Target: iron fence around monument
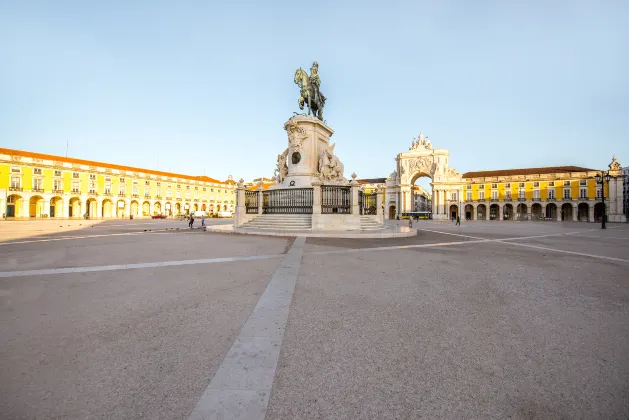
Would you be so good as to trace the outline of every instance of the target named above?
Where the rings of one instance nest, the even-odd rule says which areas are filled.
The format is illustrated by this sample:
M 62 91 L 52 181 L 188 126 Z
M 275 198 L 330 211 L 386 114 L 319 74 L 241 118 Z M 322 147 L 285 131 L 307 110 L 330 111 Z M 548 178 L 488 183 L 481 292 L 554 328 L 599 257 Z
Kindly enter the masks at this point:
M 291 189 L 280 189 L 263 191 L 263 200 L 262 205 L 264 214 L 312 214 L 313 192 L 313 188 L 293 188 Z
M 258 212 L 258 198 L 259 196 L 258 191 L 245 191 L 245 202 L 246 214 L 257 214 Z
M 364 193 L 363 191 L 359 191 L 359 207 L 361 215 L 377 215 L 377 193 Z
M 351 187 L 347 186 L 321 186 L 321 214 L 351 214 Z

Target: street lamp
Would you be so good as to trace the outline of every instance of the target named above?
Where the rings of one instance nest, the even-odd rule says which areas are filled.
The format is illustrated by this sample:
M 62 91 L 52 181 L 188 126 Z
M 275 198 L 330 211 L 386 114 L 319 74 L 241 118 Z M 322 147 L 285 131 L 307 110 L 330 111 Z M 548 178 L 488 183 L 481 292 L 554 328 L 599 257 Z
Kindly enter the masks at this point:
M 602 222 L 601 229 L 606 229 L 606 218 L 605 195 L 605 183 L 609 184 L 611 177 L 608 170 L 607 172 L 603 171 L 603 172 L 597 174 L 595 177 L 597 184 L 601 184 L 602 209 Z

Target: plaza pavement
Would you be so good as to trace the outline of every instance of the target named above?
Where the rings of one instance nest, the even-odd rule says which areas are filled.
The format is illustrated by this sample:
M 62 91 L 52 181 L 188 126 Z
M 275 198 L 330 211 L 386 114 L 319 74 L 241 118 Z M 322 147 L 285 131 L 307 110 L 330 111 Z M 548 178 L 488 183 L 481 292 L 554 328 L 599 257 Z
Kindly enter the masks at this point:
M 604 232 L 595 224 L 539 222 L 463 222 L 463 226 L 429 221 L 416 223 L 418 237 L 394 239 L 364 239 L 286 238 L 212 233 L 186 229 L 186 222 L 167 220 L 106 221 L 72 230 L 11 239 L 2 233 L 8 224 L 0 223 L 0 414 L 6 419 L 199 419 L 203 418 L 296 419 L 562 419 L 629 419 L 629 225 L 612 225 Z

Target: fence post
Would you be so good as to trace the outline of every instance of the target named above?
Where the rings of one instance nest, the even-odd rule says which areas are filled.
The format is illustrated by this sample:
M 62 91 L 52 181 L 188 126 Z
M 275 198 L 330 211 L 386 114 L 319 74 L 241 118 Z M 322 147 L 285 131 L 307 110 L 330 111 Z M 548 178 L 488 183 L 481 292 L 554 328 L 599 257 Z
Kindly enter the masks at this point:
M 380 187 L 376 190 L 377 195 L 376 206 L 376 213 L 378 217 L 379 222 L 384 225 L 384 208 L 383 204 L 384 198 L 384 188 Z
M 244 218 L 246 212 L 245 203 L 245 193 L 244 180 L 241 178 L 236 187 L 237 195 L 236 209 L 235 222 L 235 226 L 238 227 L 242 226 Z
M 354 172 L 352 175 L 352 181 L 350 182 L 351 188 L 351 209 L 350 213 L 359 217 L 360 217 L 359 200 L 358 193 L 359 195 L 359 184 L 356 180 L 356 175 Z
M 262 181 L 261 180 L 258 184 L 257 192 L 258 204 L 258 214 L 261 215 L 263 214 L 263 192 L 264 190 Z
M 311 184 L 313 188 L 312 205 L 312 220 L 311 224 L 313 230 L 320 229 L 321 221 L 321 190 L 322 182 L 316 178 Z

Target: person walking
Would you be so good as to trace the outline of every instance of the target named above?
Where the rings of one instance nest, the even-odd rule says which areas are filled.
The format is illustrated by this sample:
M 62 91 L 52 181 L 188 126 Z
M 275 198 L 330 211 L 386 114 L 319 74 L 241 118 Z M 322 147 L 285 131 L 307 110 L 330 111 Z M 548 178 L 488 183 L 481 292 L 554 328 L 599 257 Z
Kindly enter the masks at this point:
M 205 213 L 203 213 L 201 217 L 201 222 L 202 224 L 201 226 L 204 230 L 205 228 Z
M 189 228 L 191 229 L 193 228 L 194 218 L 194 214 L 192 213 L 190 213 L 189 222 Z
M 456 225 L 460 225 L 459 226 L 461 225 L 460 220 L 460 216 L 457 216 L 456 219 Z

